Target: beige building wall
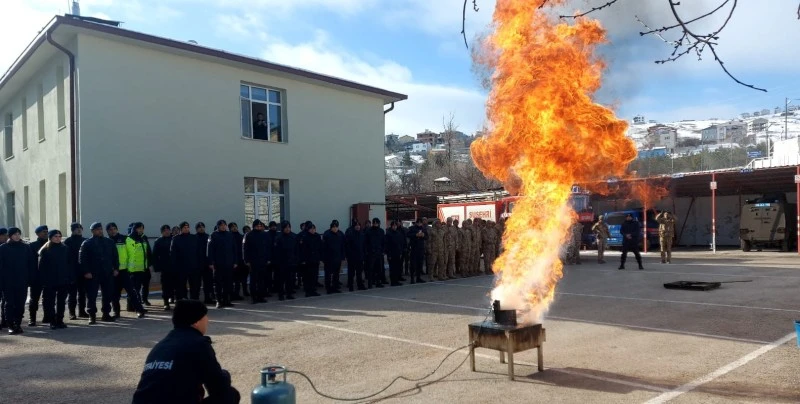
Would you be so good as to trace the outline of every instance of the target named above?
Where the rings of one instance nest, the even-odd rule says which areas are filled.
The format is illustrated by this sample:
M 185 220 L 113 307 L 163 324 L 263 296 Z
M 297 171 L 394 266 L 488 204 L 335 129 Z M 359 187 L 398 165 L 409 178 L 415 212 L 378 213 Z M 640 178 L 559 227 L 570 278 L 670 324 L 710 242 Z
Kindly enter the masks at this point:
M 3 93 L 0 101 L 0 146 L 3 150 L 0 161 L 0 207 L 0 227 L 14 225 L 21 228 L 25 238 L 32 237 L 33 230 L 41 224 L 47 224 L 51 228 L 68 232 L 71 215 L 70 161 L 69 156 L 70 140 L 68 126 L 69 122 L 69 63 L 66 56 L 59 52 L 54 56 L 49 58 L 44 67 L 35 72 L 20 90 L 12 94 Z M 13 157 L 6 158 L 5 141 L 5 124 L 7 113 L 13 117 Z M 14 192 L 14 207 L 10 210 L 6 198 L 9 192 Z M 65 45 L 74 49 L 74 43 Z M 13 217 L 8 217 L 13 210 Z
M 122 227 L 133 221 L 144 221 L 148 234 L 154 235 L 161 224 L 175 225 L 181 221 L 204 221 L 210 230 L 218 217 L 236 221 L 242 226 L 244 218 L 243 177 L 252 177 L 288 180 L 288 216 L 297 232 L 300 220 L 311 220 L 324 230 L 333 218 L 347 224 L 350 205 L 360 202 L 383 202 L 385 197 L 383 150 L 384 126 L 383 101 L 379 96 L 363 94 L 256 71 L 250 67 L 162 49 L 80 34 L 78 38 L 79 61 L 80 173 L 80 216 L 82 221 L 114 221 Z M 243 83 L 283 90 L 287 144 L 243 139 L 241 135 L 239 87 Z M 382 218 L 386 215 L 382 208 L 370 214 Z

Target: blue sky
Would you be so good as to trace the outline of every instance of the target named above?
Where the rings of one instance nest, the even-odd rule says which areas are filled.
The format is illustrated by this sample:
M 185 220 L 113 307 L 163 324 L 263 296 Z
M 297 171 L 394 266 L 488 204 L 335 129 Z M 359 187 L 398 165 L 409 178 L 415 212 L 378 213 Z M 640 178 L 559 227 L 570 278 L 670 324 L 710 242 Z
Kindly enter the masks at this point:
M 176 39 L 194 40 L 204 45 L 295 66 L 408 94 L 410 100 L 399 103 L 387 117 L 387 132 L 412 135 L 426 129 L 441 130 L 443 117 L 452 113 L 459 129 L 469 134 L 485 125 L 484 103 L 487 95 L 472 72 L 471 58 L 461 39 L 461 0 L 82 0 L 82 15 L 121 20 L 124 28 Z M 598 101 L 614 107 L 620 117 L 629 119 L 638 114 L 664 122 L 686 119 L 732 118 L 740 113 L 783 105 L 784 97 L 800 98 L 800 22 L 797 18 L 797 0 L 742 0 L 717 49 L 729 69 L 742 80 L 770 90 L 765 94 L 738 85 L 725 76 L 709 52 L 701 62 L 694 57 L 659 66 L 652 61 L 668 56 L 672 49 L 655 37 L 640 37 L 636 16 L 657 27 L 671 22 L 664 0 L 620 0 L 619 6 L 595 15 L 609 28 L 612 43 L 602 48 L 609 65 Z M 0 29 L 0 69 L 5 70 L 53 15 L 66 13 L 68 0 L 3 0 Z M 480 12 L 468 12 L 468 31 L 471 36 L 488 29 L 495 0 L 479 0 Z M 694 1 L 681 11 L 692 17 L 715 7 L 718 1 Z M 605 3 L 599 0 L 581 0 L 570 2 L 572 8 Z M 712 26 L 717 20 L 696 26 L 699 32 Z

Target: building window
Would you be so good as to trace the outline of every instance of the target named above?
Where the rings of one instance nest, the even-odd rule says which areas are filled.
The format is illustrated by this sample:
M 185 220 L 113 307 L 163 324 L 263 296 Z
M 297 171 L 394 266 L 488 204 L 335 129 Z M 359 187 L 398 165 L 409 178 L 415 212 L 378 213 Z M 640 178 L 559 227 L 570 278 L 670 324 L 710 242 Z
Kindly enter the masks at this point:
M 58 129 L 62 128 L 66 126 L 65 107 L 65 84 L 64 65 L 58 65 L 56 71 L 57 105 L 57 109 Z
M 44 91 L 43 84 L 40 83 L 38 87 L 37 117 L 38 121 L 38 138 L 40 142 L 45 140 L 45 130 L 44 107 Z
M 23 225 L 22 230 L 23 234 L 29 234 L 30 228 L 29 218 L 30 213 L 29 208 L 30 204 L 29 199 L 29 187 L 25 186 L 23 189 L 23 210 L 22 221 Z
M 46 211 L 47 213 L 46 204 L 47 199 L 46 196 L 46 184 L 44 179 L 39 182 L 39 196 L 40 218 L 40 224 L 43 224 L 47 223 L 47 218 Z
M 284 120 L 283 95 L 280 90 L 244 85 L 240 85 L 241 122 L 242 136 L 246 138 L 276 142 L 286 142 L 286 135 Z
M 272 221 L 279 222 L 286 217 L 286 180 L 253 178 L 247 176 L 244 180 L 244 199 L 245 223 L 252 223 L 256 218 L 265 223 Z
M 8 159 L 9 158 L 13 157 L 13 115 L 10 113 L 6 113 L 4 120 L 4 158 Z
M 16 216 L 15 205 L 15 192 L 10 192 L 6 194 L 6 223 L 7 227 L 16 227 L 16 223 L 15 220 Z
M 27 109 L 28 107 L 27 102 L 27 98 L 23 97 L 21 101 L 21 105 L 22 131 L 22 140 L 23 150 L 26 150 L 28 147 L 28 118 Z

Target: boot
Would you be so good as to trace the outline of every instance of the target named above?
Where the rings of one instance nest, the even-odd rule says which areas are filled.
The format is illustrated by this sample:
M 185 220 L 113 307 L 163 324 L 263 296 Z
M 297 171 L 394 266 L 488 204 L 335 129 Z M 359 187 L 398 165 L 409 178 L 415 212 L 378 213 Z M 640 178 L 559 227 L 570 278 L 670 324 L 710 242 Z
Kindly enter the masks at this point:
M 644 270 L 642 263 L 642 261 L 640 260 L 636 262 L 638 263 L 638 269 L 640 270 Z
M 163 310 L 166 311 L 171 311 L 171 307 L 170 304 L 169 299 L 164 299 L 164 303 Z
M 60 329 L 65 329 L 69 327 L 62 321 L 59 321 L 57 325 L 57 328 Z
M 53 322 L 51 322 L 50 325 L 50 329 L 52 330 L 56 330 L 58 328 L 57 323 Z
M 96 323 L 96 316 L 94 314 L 90 314 L 89 317 L 89 325 L 95 325 Z
M 660 254 L 661 258 L 661 262 L 662 264 L 666 263 L 666 253 L 662 251 Z
M 30 319 L 28 325 L 28 326 L 33 327 L 37 326 L 36 316 L 36 312 L 31 312 L 30 315 Z
M 88 318 L 90 317 L 88 313 L 84 310 L 86 309 L 81 309 L 80 311 L 79 309 L 78 317 L 81 318 Z
M 671 265 L 671 251 L 667 251 L 667 263 L 670 263 Z
M 116 318 L 111 316 L 108 314 L 103 314 L 101 318 L 101 321 L 104 322 L 115 322 L 116 320 Z
M 72 320 L 77 320 L 77 318 L 75 309 L 70 309 L 69 312 L 69 319 Z
M 19 324 L 15 324 L 15 325 L 9 327 L 9 335 L 16 335 L 21 334 L 24 332 L 23 331 Z
M 623 270 L 625 269 L 624 264 L 621 264 L 618 268 L 618 270 Z

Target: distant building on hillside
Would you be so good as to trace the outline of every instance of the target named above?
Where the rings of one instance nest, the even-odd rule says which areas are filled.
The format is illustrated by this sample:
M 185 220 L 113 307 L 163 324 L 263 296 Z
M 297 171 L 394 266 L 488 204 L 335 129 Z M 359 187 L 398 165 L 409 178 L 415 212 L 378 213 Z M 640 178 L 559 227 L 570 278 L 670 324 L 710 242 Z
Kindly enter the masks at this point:
M 426 129 L 425 131 L 417 134 L 417 141 L 425 143 L 432 145 L 438 142 L 440 138 L 439 134 Z
M 706 142 L 714 142 L 718 141 L 720 137 L 719 134 L 719 125 L 712 125 L 701 130 L 701 141 L 705 143 Z
M 733 121 L 725 123 L 713 125 L 701 130 L 701 140 L 704 142 L 712 142 L 716 143 L 721 141 L 736 142 L 740 141 L 747 136 L 747 125 L 745 122 L 737 121 Z
M 769 109 L 763 109 L 761 112 L 761 114 L 762 116 L 769 115 Z
M 742 113 L 741 116 L 743 119 L 747 119 L 751 117 L 751 114 L 749 113 Z
M 415 141 L 415 138 L 411 136 L 405 135 L 404 136 L 400 136 L 398 139 L 398 143 L 401 144 L 406 144 L 411 143 Z
M 648 128 L 647 142 L 654 147 L 665 147 L 670 150 L 676 149 L 677 141 L 677 131 L 675 128 L 665 125 L 659 124 Z
M 753 117 L 757 117 L 761 115 L 761 111 L 754 111 L 752 115 Z
M 427 143 L 416 141 L 418 142 L 409 143 L 405 145 L 405 149 L 410 152 L 413 153 L 425 153 L 429 151 L 431 147 L 431 145 Z
M 638 115 L 633 118 L 633 122 L 635 125 L 639 125 L 647 123 L 646 122 L 645 117 L 640 115 Z
M 782 108 L 778 106 L 779 107 L 775 107 L 774 112 L 774 114 L 780 114 L 783 110 L 783 108 Z
M 399 135 L 393 134 L 388 134 L 390 135 L 386 135 L 386 143 L 389 144 L 394 144 L 398 143 L 399 137 Z
M 757 118 L 750 122 L 750 131 L 754 132 L 758 132 L 763 131 L 767 129 L 768 121 L 769 123 L 768 119 L 762 118 Z

